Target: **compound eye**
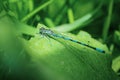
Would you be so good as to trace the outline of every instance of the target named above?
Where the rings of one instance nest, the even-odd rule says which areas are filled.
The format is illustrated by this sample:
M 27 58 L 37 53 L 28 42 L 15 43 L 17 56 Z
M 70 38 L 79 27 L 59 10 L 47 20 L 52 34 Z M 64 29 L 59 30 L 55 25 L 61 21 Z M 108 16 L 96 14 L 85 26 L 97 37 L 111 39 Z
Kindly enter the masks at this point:
M 41 30 L 39 33 L 40 34 L 42 34 Z
M 45 28 L 43 27 L 39 28 L 42 30 L 45 30 Z

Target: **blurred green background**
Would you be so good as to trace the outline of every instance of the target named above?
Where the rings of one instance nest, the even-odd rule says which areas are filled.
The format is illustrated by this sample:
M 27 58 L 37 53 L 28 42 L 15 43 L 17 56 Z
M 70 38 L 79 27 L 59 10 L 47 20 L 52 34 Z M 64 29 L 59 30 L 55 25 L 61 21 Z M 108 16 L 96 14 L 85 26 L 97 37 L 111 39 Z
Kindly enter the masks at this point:
M 0 80 L 119 80 L 120 74 L 120 26 L 119 22 L 120 12 L 120 0 L 63 0 L 0 0 Z M 43 39 L 40 34 L 38 36 L 39 28 L 44 26 L 54 31 L 59 34 L 64 34 L 75 39 L 95 47 L 100 48 L 107 52 L 103 54 L 72 42 L 57 38 L 48 38 L 43 37 Z

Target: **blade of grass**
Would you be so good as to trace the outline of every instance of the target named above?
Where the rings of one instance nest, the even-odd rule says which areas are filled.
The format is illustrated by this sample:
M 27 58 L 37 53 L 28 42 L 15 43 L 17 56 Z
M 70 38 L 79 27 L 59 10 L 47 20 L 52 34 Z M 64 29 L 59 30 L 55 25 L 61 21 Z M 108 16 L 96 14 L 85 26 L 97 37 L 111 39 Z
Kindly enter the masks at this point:
M 34 7 L 33 0 L 29 0 L 28 3 L 29 7 L 29 11 L 32 11 Z
M 60 26 L 56 27 L 55 26 L 55 30 L 59 31 L 60 32 L 68 32 L 76 29 L 81 26 L 82 28 L 84 23 L 85 22 L 91 18 L 93 16 L 90 14 L 88 14 L 86 15 L 81 18 L 70 24 L 64 24 Z
M 69 23 L 73 23 L 74 21 L 74 17 L 72 8 L 69 8 L 68 11 L 68 17 Z
M 21 20 L 23 22 L 27 21 L 29 19 L 33 16 L 38 12 L 50 4 L 53 0 L 49 0 L 49 1 L 40 6 L 34 10 L 34 11 L 30 13 Z
M 110 28 L 110 24 L 112 15 L 113 5 L 114 1 L 112 0 L 110 0 L 108 10 L 108 16 L 106 17 L 106 21 L 105 21 L 102 35 L 103 39 L 104 43 L 107 37 L 109 28 Z

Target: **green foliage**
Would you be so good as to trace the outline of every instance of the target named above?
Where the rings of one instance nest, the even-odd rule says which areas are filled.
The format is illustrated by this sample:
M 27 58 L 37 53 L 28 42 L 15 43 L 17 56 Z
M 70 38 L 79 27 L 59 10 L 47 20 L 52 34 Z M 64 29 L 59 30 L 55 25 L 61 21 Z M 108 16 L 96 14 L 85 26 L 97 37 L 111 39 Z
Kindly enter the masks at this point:
M 119 15 L 119 11 L 120 5 L 119 7 L 120 0 L 112 0 L 108 1 L 100 0 L 80 0 L 82 1 L 76 0 L 46 0 L 42 1 L 36 0 L 0 0 L 0 72 L 0 80 L 119 80 L 120 62 L 120 44 Z M 52 37 L 47 37 L 39 34 L 39 28 L 43 26 L 52 30 L 58 34 L 62 34 L 69 37 L 95 47 L 105 50 L 106 53 L 101 53 L 88 47 L 83 46 L 73 42 L 58 38 Z M 96 39 L 92 38 L 95 37 Z M 104 42 L 104 44 L 101 43 Z M 110 46 L 110 51 L 109 49 Z

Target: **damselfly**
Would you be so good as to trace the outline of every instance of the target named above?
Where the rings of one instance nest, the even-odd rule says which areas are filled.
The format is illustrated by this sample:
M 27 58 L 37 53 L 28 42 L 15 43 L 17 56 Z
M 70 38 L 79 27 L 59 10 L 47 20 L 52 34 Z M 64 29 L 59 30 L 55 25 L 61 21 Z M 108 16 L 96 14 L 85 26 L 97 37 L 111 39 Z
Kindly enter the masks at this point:
M 46 28 L 42 27 L 39 29 L 39 33 L 42 35 L 47 36 L 51 36 L 64 39 L 64 40 L 68 40 L 79 44 L 90 48 L 102 53 L 105 53 L 105 51 L 99 48 L 95 47 L 89 45 L 84 43 L 77 40 L 75 40 L 69 37 L 64 36 L 60 34 L 56 34 L 56 33 L 49 29 L 44 29 Z

